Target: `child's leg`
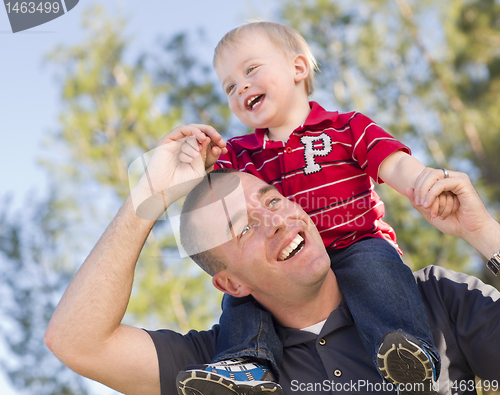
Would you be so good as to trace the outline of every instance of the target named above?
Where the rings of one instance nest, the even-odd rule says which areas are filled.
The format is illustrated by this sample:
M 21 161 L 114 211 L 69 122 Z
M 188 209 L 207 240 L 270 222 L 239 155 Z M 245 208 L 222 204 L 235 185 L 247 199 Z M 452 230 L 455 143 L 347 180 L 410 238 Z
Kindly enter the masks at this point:
M 241 298 L 236 298 L 226 294 L 225 293 L 222 304 L 223 310 L 220 320 L 220 331 L 218 337 L 214 358 L 212 362 L 218 362 L 224 360 L 240 357 L 249 357 L 256 358 L 270 367 L 278 380 L 279 374 L 278 366 L 280 365 L 283 352 L 282 344 L 275 330 L 274 323 L 271 314 L 262 308 L 255 300 L 252 296 Z
M 359 241 L 348 247 L 343 249 L 328 251 L 331 261 L 332 268 L 337 278 L 347 304 L 352 314 L 361 338 L 373 361 L 377 366 L 377 354 L 383 335 L 390 331 L 401 330 L 423 342 L 435 359 L 437 374 L 439 374 L 439 355 L 435 347 L 424 306 L 412 272 L 403 262 L 397 250 L 384 240 L 376 238 L 368 238 Z
M 179 394 L 252 394 L 271 393 L 275 395 L 283 395 L 283 390 L 278 383 L 279 375 L 278 367 L 281 362 L 283 351 L 281 342 L 275 330 L 272 316 L 257 303 L 253 297 L 235 298 L 224 294 L 223 303 L 223 312 L 220 319 L 220 329 L 214 357 L 212 364 L 189 366 L 178 374 L 176 382 Z

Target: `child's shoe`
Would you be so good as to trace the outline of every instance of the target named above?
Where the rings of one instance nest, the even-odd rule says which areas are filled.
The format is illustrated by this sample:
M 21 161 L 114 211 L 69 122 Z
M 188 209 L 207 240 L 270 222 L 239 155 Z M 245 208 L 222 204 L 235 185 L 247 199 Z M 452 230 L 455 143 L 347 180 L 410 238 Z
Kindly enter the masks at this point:
M 249 359 L 239 358 L 223 361 L 212 364 L 189 366 L 178 374 L 176 381 L 177 385 L 177 390 L 179 395 L 207 395 L 211 394 L 226 395 L 255 395 L 259 394 L 278 395 L 283 395 L 282 387 L 275 380 L 270 370 L 266 367 Z

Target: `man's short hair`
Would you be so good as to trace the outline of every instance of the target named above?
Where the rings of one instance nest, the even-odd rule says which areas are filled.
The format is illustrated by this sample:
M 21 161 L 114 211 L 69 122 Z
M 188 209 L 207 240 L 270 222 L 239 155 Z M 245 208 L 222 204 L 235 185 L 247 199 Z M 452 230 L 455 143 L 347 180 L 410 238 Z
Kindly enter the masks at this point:
M 306 94 L 311 95 L 314 89 L 313 85 L 314 83 L 315 71 L 319 69 L 317 63 L 311 52 L 309 46 L 305 40 L 298 32 L 291 28 L 277 23 L 262 21 L 260 22 L 253 22 L 243 25 L 228 32 L 224 36 L 219 42 L 215 50 L 213 62 L 214 68 L 221 64 L 221 58 L 223 50 L 226 46 L 235 47 L 240 39 L 248 32 L 261 31 L 265 33 L 276 47 L 284 52 L 288 56 L 295 56 L 301 54 L 306 57 L 309 67 L 309 74 L 305 82 Z
M 195 216 L 188 213 L 209 205 L 225 197 L 239 186 L 241 181 L 237 175 L 238 171 L 233 169 L 217 169 L 209 174 L 188 194 L 182 207 L 180 225 L 180 240 L 184 249 L 191 258 L 205 271 L 212 276 L 228 267 L 226 263 L 214 254 L 213 247 L 205 244 L 210 240 L 210 232 L 214 231 L 206 224 L 197 224 Z

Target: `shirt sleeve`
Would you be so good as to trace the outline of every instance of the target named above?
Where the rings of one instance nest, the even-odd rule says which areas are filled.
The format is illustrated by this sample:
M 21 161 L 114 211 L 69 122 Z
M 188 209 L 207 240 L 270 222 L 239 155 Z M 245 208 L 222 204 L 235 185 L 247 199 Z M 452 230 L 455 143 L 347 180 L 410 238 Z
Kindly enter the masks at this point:
M 416 277 L 426 305 L 431 306 L 430 321 L 437 322 L 443 328 L 449 327 L 453 333 L 459 350 L 450 350 L 450 352 L 461 352 L 470 368 L 475 375 L 484 380 L 500 380 L 500 292 L 493 287 L 484 283 L 475 277 L 455 272 L 436 266 L 430 266 L 421 271 Z
M 219 330 L 218 324 L 208 331 L 190 331 L 185 336 L 170 330 L 146 331 L 151 337 L 157 351 L 160 373 L 161 395 L 169 395 L 177 393 L 176 384 L 176 377 L 179 372 L 190 365 L 196 365 L 210 363 L 215 352 L 216 341 Z
M 375 181 L 380 184 L 384 182 L 378 176 L 379 167 L 384 160 L 391 154 L 399 150 L 411 155 L 411 150 L 384 130 L 368 117 L 360 113 L 356 113 L 349 122 L 352 133 L 352 159 L 358 162 L 359 166 Z

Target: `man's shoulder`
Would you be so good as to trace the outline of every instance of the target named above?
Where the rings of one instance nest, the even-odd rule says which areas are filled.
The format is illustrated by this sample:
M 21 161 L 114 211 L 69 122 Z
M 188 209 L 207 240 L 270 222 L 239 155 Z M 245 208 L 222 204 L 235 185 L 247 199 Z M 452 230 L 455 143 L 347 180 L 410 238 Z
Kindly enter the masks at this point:
M 428 300 L 431 305 L 435 305 L 436 298 L 442 300 L 448 306 L 454 301 L 464 303 L 472 302 L 471 296 L 475 294 L 479 297 L 490 299 L 494 302 L 500 299 L 500 292 L 490 285 L 486 284 L 476 277 L 470 275 L 431 265 L 424 268 L 414 273 L 417 284 L 424 300 Z
M 498 373 L 499 355 L 495 346 L 500 342 L 499 324 L 500 320 L 500 292 L 493 287 L 483 282 L 476 277 L 435 266 L 430 266 L 414 273 L 426 309 L 430 327 L 437 345 L 439 349 L 443 366 L 448 368 L 441 371 L 440 383 L 467 382 L 476 375 L 484 380 L 498 380 Z

